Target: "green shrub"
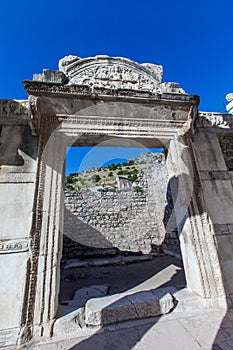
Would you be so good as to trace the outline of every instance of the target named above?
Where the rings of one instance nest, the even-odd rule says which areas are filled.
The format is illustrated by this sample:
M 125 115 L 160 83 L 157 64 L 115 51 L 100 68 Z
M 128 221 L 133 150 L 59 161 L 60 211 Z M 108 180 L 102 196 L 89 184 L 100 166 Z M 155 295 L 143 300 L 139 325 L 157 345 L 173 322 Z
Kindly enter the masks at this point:
M 100 181 L 101 177 L 97 174 L 94 174 L 91 179 L 92 179 L 92 181 L 96 183 Z
M 137 176 L 136 174 L 130 174 L 129 176 L 128 174 L 128 179 L 134 182 L 135 180 L 136 182 Z
M 77 181 L 76 180 L 75 178 L 71 176 L 67 176 L 66 178 L 66 182 L 67 184 L 71 184 Z
M 66 189 L 69 191 L 75 191 L 75 187 L 74 186 L 70 184 L 66 184 L 65 186 L 65 190 Z
M 142 193 L 144 190 L 143 191 L 143 187 L 139 186 L 136 186 L 135 188 L 134 186 L 134 191 L 138 193 Z
M 119 165 L 113 164 L 112 164 L 108 166 L 109 170 L 117 170 L 118 166 Z
M 127 175 L 127 171 L 121 170 L 117 172 L 117 175 Z

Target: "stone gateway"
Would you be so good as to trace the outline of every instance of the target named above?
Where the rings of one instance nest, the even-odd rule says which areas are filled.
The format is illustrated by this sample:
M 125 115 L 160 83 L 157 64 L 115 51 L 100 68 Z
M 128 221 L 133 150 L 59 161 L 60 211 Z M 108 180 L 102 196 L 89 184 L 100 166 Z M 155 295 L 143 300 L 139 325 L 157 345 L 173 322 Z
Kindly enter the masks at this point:
M 58 309 L 59 282 L 64 210 L 64 164 L 67 146 L 92 146 L 107 140 L 109 145 L 130 147 L 139 142 L 146 147 L 163 147 L 166 151 L 166 162 L 170 188 L 173 193 L 175 213 L 188 290 L 198 295 L 206 306 L 218 306 L 231 305 L 233 298 L 233 196 L 232 149 L 233 117 L 229 114 L 198 112 L 199 96 L 187 94 L 177 83 L 162 81 L 162 67 L 154 64 L 139 64 L 128 59 L 117 57 L 99 56 L 82 59 L 75 56 L 68 56 L 59 61 L 59 71 L 46 70 L 41 74 L 35 74 L 33 80 L 23 82 L 28 97 L 27 101 L 0 100 L 0 220 L 1 224 L 0 239 L 0 266 L 1 276 L 0 299 L 0 346 L 22 344 L 34 337 L 47 337 L 52 335 Z

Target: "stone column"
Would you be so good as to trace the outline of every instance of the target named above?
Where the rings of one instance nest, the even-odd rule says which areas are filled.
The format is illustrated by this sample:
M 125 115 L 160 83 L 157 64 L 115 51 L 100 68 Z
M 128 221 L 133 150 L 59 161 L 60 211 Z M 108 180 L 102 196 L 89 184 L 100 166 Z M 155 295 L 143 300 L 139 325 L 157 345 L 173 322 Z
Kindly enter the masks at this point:
M 66 148 L 64 139 L 59 132 L 59 123 L 56 117 L 47 115 L 40 115 L 39 127 L 38 164 L 36 178 L 35 195 L 32 220 L 32 225 L 30 234 L 31 238 L 31 252 L 28 264 L 24 302 L 21 326 L 20 342 L 23 343 L 29 340 L 33 336 L 46 336 L 50 335 L 52 324 L 56 314 L 58 305 L 59 279 L 60 270 L 59 266 L 62 249 L 62 237 L 61 228 L 63 228 L 63 171 Z
M 198 294 L 206 300 L 215 300 L 221 304 L 224 299 L 224 291 L 221 278 L 221 272 L 217 256 L 216 249 L 209 223 L 202 192 L 202 189 L 198 173 L 196 160 L 194 157 L 192 139 L 188 136 L 176 136 L 170 143 L 167 161 L 171 187 L 173 195 L 175 212 L 179 231 L 181 248 L 186 276 L 187 288 L 191 291 Z
M 233 201 L 233 194 L 232 177 L 226 166 L 221 148 L 216 133 L 206 129 L 197 133 L 194 144 L 196 162 L 198 165 L 198 170 L 202 185 L 203 194 L 206 204 L 206 208 L 209 224 L 211 228 L 217 254 L 220 264 L 223 277 L 225 291 L 229 303 L 232 304 L 233 296 L 233 219 L 232 215 Z
M 59 124 L 55 118 L 50 117 L 42 122 L 41 145 L 40 144 L 41 155 L 39 172 L 38 177 L 37 217 L 39 226 L 34 235 L 39 235 L 40 242 L 36 248 L 38 249 L 37 268 L 37 282 L 35 292 L 35 307 L 33 325 L 34 323 L 34 335 L 45 336 L 50 335 L 52 325 L 55 318 L 58 306 L 58 296 L 60 285 L 60 260 L 62 252 L 63 218 L 64 210 L 63 183 L 64 177 L 63 175 L 66 150 L 66 144 L 63 136 L 59 131 Z

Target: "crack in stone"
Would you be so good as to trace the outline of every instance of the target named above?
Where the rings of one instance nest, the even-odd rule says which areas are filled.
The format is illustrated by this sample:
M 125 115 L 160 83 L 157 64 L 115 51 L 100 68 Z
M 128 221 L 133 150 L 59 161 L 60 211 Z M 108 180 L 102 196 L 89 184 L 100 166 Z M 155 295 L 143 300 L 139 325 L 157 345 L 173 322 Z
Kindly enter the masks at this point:
M 136 310 L 136 305 L 130 300 L 128 296 L 126 296 L 126 298 L 134 308 L 135 312 L 139 319 L 142 318 L 138 313 L 137 308 Z

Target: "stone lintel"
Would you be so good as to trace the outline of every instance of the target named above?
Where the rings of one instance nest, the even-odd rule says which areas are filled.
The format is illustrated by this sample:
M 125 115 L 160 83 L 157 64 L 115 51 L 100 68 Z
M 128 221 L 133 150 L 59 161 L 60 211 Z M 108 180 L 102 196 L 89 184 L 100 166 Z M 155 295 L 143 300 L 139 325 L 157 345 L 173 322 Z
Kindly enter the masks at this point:
M 60 83 L 54 82 L 34 81 L 24 80 L 23 83 L 25 89 L 28 95 L 45 96 L 61 97 L 72 98 L 81 98 L 96 99 L 100 97 L 107 99 L 120 98 L 133 100 L 131 99 L 141 100 L 149 102 L 164 102 L 168 101 L 170 103 L 172 102 L 177 103 L 188 104 L 197 106 L 199 103 L 199 96 L 195 95 L 187 94 L 174 93 L 168 92 L 158 93 L 144 90 L 122 89 L 112 89 L 100 87 L 91 87 L 87 85 L 65 85 Z

